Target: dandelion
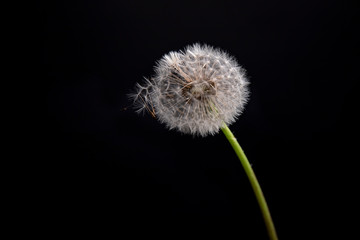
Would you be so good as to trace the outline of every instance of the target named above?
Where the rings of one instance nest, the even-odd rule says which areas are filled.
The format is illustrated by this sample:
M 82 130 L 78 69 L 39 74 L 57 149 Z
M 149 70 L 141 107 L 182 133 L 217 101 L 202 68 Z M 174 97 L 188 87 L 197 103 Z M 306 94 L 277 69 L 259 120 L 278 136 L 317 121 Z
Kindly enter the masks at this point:
M 243 110 L 248 98 L 248 82 L 246 78 L 244 69 L 240 67 L 234 59 L 224 52 L 206 45 L 195 44 L 186 48 L 185 51 L 175 52 L 171 52 L 163 57 L 157 64 L 155 70 L 156 74 L 142 85 L 137 85 L 137 91 L 133 96 L 138 108 L 138 112 L 146 110 L 158 118 L 160 122 L 164 123 L 171 129 L 176 129 L 182 133 L 205 136 L 217 133 L 223 125 L 223 123 L 229 124 L 233 123 Z
M 230 143 L 238 157 L 249 179 L 263 215 L 270 239 L 277 240 L 275 228 L 271 218 L 270 212 L 259 184 L 248 160 L 238 142 L 228 127 L 229 124 L 233 123 L 242 112 L 249 96 L 248 83 L 244 69 L 238 65 L 235 59 L 222 51 L 206 45 L 195 44 L 185 48 L 184 51 L 174 52 L 164 55 L 155 68 L 155 75 L 142 84 L 137 84 L 135 93 L 130 95 L 138 112 L 148 112 L 171 129 L 175 129 L 183 133 L 202 136 L 213 135 L 221 129 Z

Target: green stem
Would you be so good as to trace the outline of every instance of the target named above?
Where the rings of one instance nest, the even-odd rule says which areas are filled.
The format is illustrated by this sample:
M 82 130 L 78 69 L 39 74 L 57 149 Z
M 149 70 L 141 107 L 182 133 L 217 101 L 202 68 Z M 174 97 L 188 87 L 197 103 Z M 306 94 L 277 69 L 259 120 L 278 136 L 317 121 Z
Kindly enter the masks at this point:
M 248 177 L 255 194 L 263 216 L 270 240 L 278 240 L 275 228 L 264 196 L 260 186 L 253 170 L 247 158 L 237 140 L 232 133 L 225 123 L 222 130 L 228 140 L 236 153 Z

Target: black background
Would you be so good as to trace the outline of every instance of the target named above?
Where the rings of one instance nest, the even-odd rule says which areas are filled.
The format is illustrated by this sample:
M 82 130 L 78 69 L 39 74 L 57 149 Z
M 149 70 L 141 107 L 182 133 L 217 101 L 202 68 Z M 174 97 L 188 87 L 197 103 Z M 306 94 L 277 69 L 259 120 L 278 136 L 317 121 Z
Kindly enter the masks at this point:
M 359 75 L 355 71 L 357 45 L 354 20 L 359 7 L 350 1 L 225 1 L 59 1 L 38 6 L 40 22 L 43 27 L 39 41 L 42 45 L 41 56 L 47 96 L 45 140 L 42 146 L 47 160 L 43 166 L 47 214 L 55 229 L 64 231 L 82 226 L 95 226 L 105 222 L 121 236 L 124 231 L 146 232 L 150 238 L 169 228 L 173 229 L 172 236 L 195 227 L 211 234 L 217 231 L 234 234 L 238 239 L 266 239 L 265 227 L 250 185 L 238 160 L 222 134 L 204 138 L 194 137 L 168 130 L 149 115 L 142 116 L 134 113 L 127 96 L 142 79 L 153 75 L 154 62 L 170 51 L 183 49 L 187 45 L 199 42 L 221 48 L 234 56 L 248 72 L 251 94 L 249 103 L 237 122 L 230 126 L 248 156 L 265 194 L 280 239 L 321 239 L 340 231 L 340 225 L 351 216 L 353 209 L 348 183 L 354 178 L 351 172 L 354 156 L 355 141 L 351 139 L 356 114 L 354 84 Z M 353 226 L 347 223 L 341 234 L 349 234 Z M 145 227 L 151 227 L 151 233 L 145 231 Z

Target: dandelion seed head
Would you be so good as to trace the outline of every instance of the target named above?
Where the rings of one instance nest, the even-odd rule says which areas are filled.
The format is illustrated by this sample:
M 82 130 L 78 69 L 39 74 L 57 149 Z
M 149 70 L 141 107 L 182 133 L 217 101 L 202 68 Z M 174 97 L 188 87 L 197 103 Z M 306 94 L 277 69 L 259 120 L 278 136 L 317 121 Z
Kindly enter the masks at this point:
M 242 112 L 249 96 L 248 85 L 249 83 L 245 75 L 245 70 L 238 65 L 235 59 L 219 49 L 215 49 L 207 45 L 194 44 L 185 48 L 183 51 L 171 52 L 165 55 L 157 63 L 155 70 L 155 75 L 151 78 L 146 80 L 142 85 L 138 84 L 136 91 L 132 96 L 138 112 L 148 111 L 161 122 L 167 125 L 168 128 L 177 130 L 183 133 L 203 136 L 212 135 L 218 132 L 225 122 L 228 125 L 234 122 Z

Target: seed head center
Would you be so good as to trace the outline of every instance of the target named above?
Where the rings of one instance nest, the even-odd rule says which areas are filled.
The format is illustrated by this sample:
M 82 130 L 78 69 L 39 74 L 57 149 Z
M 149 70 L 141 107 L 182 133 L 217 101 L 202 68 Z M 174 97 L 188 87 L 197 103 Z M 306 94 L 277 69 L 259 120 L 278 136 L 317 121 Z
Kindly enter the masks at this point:
M 203 81 L 202 82 L 196 83 L 191 85 L 191 86 L 188 90 L 190 95 L 194 98 L 200 100 L 204 97 L 216 94 L 215 93 L 214 84 L 213 82 Z

